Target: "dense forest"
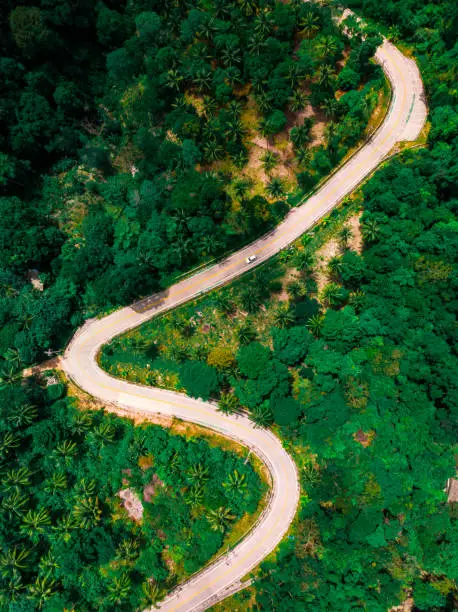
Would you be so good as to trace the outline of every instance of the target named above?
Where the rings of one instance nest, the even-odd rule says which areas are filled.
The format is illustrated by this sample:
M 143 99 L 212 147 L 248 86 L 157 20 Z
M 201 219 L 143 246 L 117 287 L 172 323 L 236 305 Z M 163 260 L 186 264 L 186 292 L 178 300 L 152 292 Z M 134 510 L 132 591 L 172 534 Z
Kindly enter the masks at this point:
M 373 34 L 348 40 L 332 21 L 330 6 L 267 0 L 207 0 L 192 2 L 42 2 L 38 5 L 8 1 L 1 14 L 0 249 L 0 454 L 1 606 L 9 610 L 131 610 L 152 603 L 187 574 L 199 568 L 218 550 L 229 527 L 258 504 L 263 488 L 251 465 L 202 441 L 186 441 L 155 426 L 140 427 L 101 412 L 80 412 L 61 384 L 21 383 L 20 368 L 61 347 L 83 319 L 170 284 L 178 274 L 247 240 L 280 220 L 289 206 L 274 139 L 286 130 L 294 151 L 294 171 L 305 192 L 337 164 L 362 135 L 382 83 L 381 71 L 369 61 L 381 37 Z M 254 588 L 235 597 L 234 607 L 250 606 L 263 610 L 381 610 L 412 597 L 417 611 L 452 610 L 458 580 L 456 508 L 446 503 L 445 482 L 456 473 L 453 454 L 457 423 L 456 300 L 457 105 L 456 40 L 458 9 L 454 2 L 348 0 L 348 6 L 371 18 L 416 56 L 426 85 L 431 120 L 428 148 L 405 153 L 382 169 L 362 188 L 361 249 L 353 248 L 349 226 L 339 229 L 340 252 L 328 262 L 326 285 L 320 286 L 316 243 L 320 228 L 282 256 L 296 278 L 284 281 L 273 264 L 231 290 L 220 291 L 189 311 L 175 313 L 105 348 L 101 364 L 123 376 L 218 400 L 220 411 L 248 410 L 257 424 L 275 427 L 299 464 L 303 496 L 293 534 L 256 575 Z M 267 180 L 260 192 L 244 177 L 252 155 L 247 123 L 256 109 L 257 131 L 271 146 L 262 162 Z M 153 482 L 153 503 L 144 503 L 142 523 L 129 518 L 117 494 L 127 487 L 141 497 Z M 327 120 L 323 143 L 310 146 L 317 112 Z M 310 105 L 315 116 L 300 115 Z
M 446 481 L 457 473 L 452 449 L 456 443 L 458 368 L 456 358 L 456 203 L 458 123 L 456 109 L 456 8 L 452 3 L 426 4 L 414 13 L 409 2 L 390 3 L 387 12 L 380 4 L 365 2 L 362 8 L 379 20 L 382 13 L 391 37 L 405 39 L 417 56 L 427 90 L 431 124 L 427 148 L 405 153 L 382 169 L 362 188 L 361 249 L 352 248 L 352 229 L 346 224 L 336 234 L 340 251 L 327 262 L 325 287 L 319 288 L 319 263 L 315 247 L 321 227 L 279 258 L 283 264 L 270 264 L 233 288 L 223 290 L 113 342 L 104 351 L 101 364 L 121 376 L 183 390 L 195 396 L 218 398 L 220 409 L 228 412 L 245 407 L 259 425 L 274 425 L 300 465 L 303 491 L 302 507 L 293 537 L 284 543 L 273 560 L 263 564 L 253 590 L 236 595 L 231 605 L 239 609 L 248 606 L 263 610 L 385 610 L 411 597 L 417 610 L 431 611 L 453 609 L 458 580 L 456 508 L 447 502 Z M 287 260 L 297 275 L 286 283 L 288 295 L 284 300 L 285 278 L 279 275 Z
M 243 517 L 256 511 L 265 487 L 249 462 L 233 452 L 224 451 L 202 439 L 186 439 L 156 425 L 134 426 L 130 421 L 99 411 L 80 410 L 75 399 L 67 396 L 65 386 L 51 375 L 40 383 L 30 378 L 26 384 L 11 384 L 0 389 L 0 609 L 12 612 L 39 610 L 54 612 L 66 610 L 93 611 L 138 610 L 153 604 L 186 576 L 200 569 L 221 547 L 229 530 Z M 122 499 L 131 503 L 126 508 Z
M 44 352 L 61 348 L 78 325 L 88 317 L 169 285 L 180 272 L 237 246 L 278 222 L 287 210 L 287 184 L 278 171 L 281 151 L 273 145 L 277 134 L 283 134 L 282 146 L 292 149 L 289 172 L 307 190 L 323 176 L 357 143 L 378 100 L 383 74 L 370 60 L 380 38 L 373 34 L 348 40 L 332 20 L 330 8 L 299 2 L 284 4 L 272 0 L 183 2 L 43 2 L 38 6 L 10 1 L 3 7 L 0 25 L 0 78 L 2 85 L 0 123 L 0 356 L 12 348 L 25 364 L 40 360 Z M 267 147 L 259 161 L 265 184 L 255 185 L 249 174 L 255 138 Z M 312 136 L 317 112 L 323 133 L 313 147 Z

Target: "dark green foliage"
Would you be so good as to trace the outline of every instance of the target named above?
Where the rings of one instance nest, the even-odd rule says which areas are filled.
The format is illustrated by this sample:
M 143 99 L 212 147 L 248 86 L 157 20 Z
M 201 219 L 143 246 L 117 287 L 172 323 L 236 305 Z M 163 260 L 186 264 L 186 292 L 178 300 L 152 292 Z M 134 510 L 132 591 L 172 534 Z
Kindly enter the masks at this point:
M 0 80 L 4 85 L 0 116 L 0 255 L 2 333 L 0 339 L 0 355 L 11 345 L 20 350 L 24 362 L 38 360 L 46 349 L 61 348 L 79 322 L 99 311 L 126 303 L 171 284 L 181 272 L 252 239 L 282 219 L 288 210 L 284 184 L 274 177 L 268 188 L 272 203 L 260 196 L 243 195 L 240 209 L 234 212 L 226 187 L 233 177 L 207 167 L 216 160 L 230 159 L 242 169 L 248 158 L 243 112 L 253 96 L 261 116 L 260 128 L 268 138 L 285 129 L 291 100 L 303 107 L 305 86 L 311 85 L 318 107 L 323 96 L 333 102 L 340 120 L 351 106 L 353 123 L 337 131 L 334 142 L 316 152 L 308 180 L 305 172 L 300 181 L 306 189 L 330 169 L 361 131 L 365 120 L 357 109 L 364 105 L 378 78 L 369 61 L 368 46 L 355 39 L 353 68 L 364 88 L 346 104 L 335 99 L 335 78 L 322 79 L 322 64 L 331 74 L 342 55 L 345 38 L 332 21 L 329 7 L 314 7 L 312 17 L 303 7 L 273 2 L 229 3 L 211 0 L 202 6 L 191 3 L 109 3 L 84 1 L 59 5 L 19 6 L 7 1 L 1 28 Z M 304 151 L 312 121 L 308 119 L 290 133 L 297 147 Z M 26 280 L 27 271 L 36 269 L 44 283 L 44 292 L 34 291 Z M 248 312 L 259 307 L 260 292 L 246 298 Z M 22 316 L 32 321 L 24 327 Z
M 452 3 L 417 3 L 414 12 L 408 2 L 380 4 L 371 0 L 349 2 L 397 28 L 417 46 L 431 106 L 432 125 L 429 150 L 407 153 L 377 173 L 363 189 L 364 209 L 362 220 L 364 250 L 361 256 L 347 250 L 339 260 L 335 275 L 338 284 L 324 295 L 330 305 L 320 325 L 320 338 L 311 343 L 300 376 L 308 384 L 302 409 L 306 415 L 294 432 L 316 455 L 319 465 L 302 476 L 308 499 L 304 505 L 294 541 L 284 543 L 274 564 L 266 563 L 257 587 L 257 604 L 262 608 L 281 609 L 287 599 L 289 609 L 386 610 L 401 601 L 406 588 L 412 593 L 416 610 L 451 610 L 456 596 L 456 549 L 458 539 L 453 506 L 447 504 L 444 488 L 447 478 L 455 476 L 452 446 L 456 442 L 458 365 L 451 349 L 455 342 L 456 292 L 456 234 L 451 230 L 454 224 L 456 161 L 456 113 L 450 93 L 454 55 L 450 33 L 456 25 Z M 341 282 L 351 292 L 346 307 L 332 297 Z M 355 115 L 356 91 L 340 98 L 350 114 Z M 339 78 L 342 88 L 357 58 L 352 53 Z
M 202 362 L 194 361 L 185 361 L 180 367 L 180 382 L 188 394 L 194 397 L 206 400 L 215 395 L 218 388 L 218 377 L 216 369 Z
M 289 366 L 296 365 L 299 361 L 303 360 L 307 353 L 308 348 L 313 338 L 307 328 L 303 327 L 293 327 L 289 329 L 282 329 L 274 328 L 272 331 L 273 345 L 275 355 L 284 363 Z
M 77 609 L 85 611 L 144 608 L 149 603 L 144 599 L 146 582 L 154 577 L 161 598 L 176 583 L 177 577 L 165 564 L 165 555 L 182 576 L 198 570 L 219 550 L 224 535 L 214 531 L 209 516 L 221 507 L 227 509 L 233 521 L 256 509 L 264 488 L 251 465 L 236 455 L 210 446 L 203 440 L 186 440 L 157 426 L 134 427 L 131 422 L 100 412 L 81 412 L 72 398 L 64 397 L 55 402 L 57 387 L 61 396 L 66 390 L 62 383 L 42 389 L 29 379 L 24 383 L 0 389 L 0 449 L 2 464 L 0 483 L 0 584 L 3 606 L 16 610 L 40 609 L 40 593 L 44 593 L 45 610 Z M 142 522 L 133 521 L 120 506 L 119 491 L 128 487 L 137 493 L 144 509 Z M 201 492 L 196 505 L 188 502 L 196 487 Z M 21 421 L 16 417 L 27 410 L 30 418 Z

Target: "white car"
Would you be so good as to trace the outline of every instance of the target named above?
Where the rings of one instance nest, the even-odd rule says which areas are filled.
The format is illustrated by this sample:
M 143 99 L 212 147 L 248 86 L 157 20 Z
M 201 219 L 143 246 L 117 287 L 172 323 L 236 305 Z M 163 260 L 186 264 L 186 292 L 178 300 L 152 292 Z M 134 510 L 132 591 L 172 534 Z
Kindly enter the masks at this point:
M 253 262 L 257 259 L 257 256 L 253 254 L 253 255 L 248 256 L 245 261 L 246 261 L 247 264 L 249 264 Z

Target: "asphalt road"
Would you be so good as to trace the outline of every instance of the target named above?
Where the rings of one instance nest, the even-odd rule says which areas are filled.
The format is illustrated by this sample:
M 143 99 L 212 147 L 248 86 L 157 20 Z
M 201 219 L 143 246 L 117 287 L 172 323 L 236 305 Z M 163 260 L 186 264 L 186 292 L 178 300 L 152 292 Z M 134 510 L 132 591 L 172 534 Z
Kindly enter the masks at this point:
M 162 611 L 188 612 L 204 610 L 240 587 L 240 580 L 260 563 L 279 543 L 287 532 L 296 512 L 300 492 L 295 464 L 276 437 L 270 431 L 254 427 L 247 417 L 226 416 L 217 412 L 212 404 L 192 399 L 180 394 L 158 389 L 142 387 L 111 377 L 97 366 L 96 357 L 102 345 L 118 335 L 147 321 L 160 312 L 170 309 L 237 276 L 268 259 L 297 238 L 334 207 L 362 181 L 375 170 L 397 142 L 416 139 L 427 119 L 422 82 L 415 63 L 401 54 L 393 45 L 385 41 L 377 51 L 376 58 L 389 78 L 393 90 L 392 103 L 385 121 L 374 136 L 310 198 L 299 207 L 291 211 L 287 217 L 274 231 L 224 260 L 174 285 L 166 292 L 120 310 L 102 319 L 88 321 L 75 335 L 67 349 L 62 362 L 63 368 L 71 379 L 84 390 L 107 403 L 116 403 L 125 408 L 137 412 L 171 415 L 211 428 L 250 447 L 267 465 L 272 477 L 272 490 L 270 503 L 256 526 L 236 548 L 171 593 L 160 605 Z M 248 265 L 244 260 L 254 253 L 257 261 Z

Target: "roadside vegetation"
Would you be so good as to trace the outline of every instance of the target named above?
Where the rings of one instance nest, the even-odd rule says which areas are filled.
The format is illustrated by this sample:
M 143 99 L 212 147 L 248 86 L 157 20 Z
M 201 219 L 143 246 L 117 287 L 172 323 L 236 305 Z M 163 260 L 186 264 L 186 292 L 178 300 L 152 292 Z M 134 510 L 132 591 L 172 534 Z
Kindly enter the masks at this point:
M 281 3 L 271 0 L 145 3 L 63 2 L 60 10 L 52 6 L 21 6 L 9 0 L 0 27 L 2 97 L 0 152 L 0 361 L 11 347 L 19 353 L 23 365 L 32 363 L 61 348 L 84 319 L 169 286 L 180 273 L 247 242 L 279 222 L 293 201 L 319 181 L 360 141 L 368 124 L 383 111 L 384 74 L 370 59 L 381 38 L 372 32 L 347 38 L 333 20 L 331 8 L 312 3 Z
M 146 423 L 135 426 L 132 421 L 100 411 L 80 410 L 76 399 L 67 395 L 65 385 L 50 371 L 39 379 L 32 378 L 4 385 L 0 390 L 0 552 L 0 606 L 6 610 L 43 610 L 49 612 L 77 609 L 83 611 L 139 610 L 151 605 L 188 576 L 203 567 L 223 546 L 225 551 L 254 521 L 267 487 L 236 444 L 230 445 L 237 451 L 220 449 L 217 435 L 209 439 L 178 435 L 169 429 Z
M 2 96 L 0 172 L 0 421 L 0 602 L 10 610 L 129 610 L 148 605 L 215 555 L 248 513 L 255 513 L 265 489 L 251 464 L 202 440 L 184 440 L 154 425 L 139 427 L 117 417 L 79 410 L 59 380 L 49 386 L 21 379 L 21 367 L 60 347 L 83 319 L 169 285 L 178 274 L 246 241 L 279 221 L 288 209 L 287 190 L 310 190 L 356 144 L 367 125 L 382 85 L 380 70 L 368 61 L 380 39 L 372 33 L 347 40 L 331 19 L 331 7 L 300 2 L 208 0 L 195 8 L 184 2 L 110 5 L 78 2 L 58 10 L 10 4 L 2 26 L 0 71 L 8 92 Z M 249 276 L 110 343 L 99 356 L 103 366 L 118 376 L 214 400 L 224 413 L 245 408 L 258 425 L 273 427 L 298 463 L 302 489 L 301 508 L 290 535 L 256 573 L 254 587 L 233 597 L 233 609 L 383 611 L 408 599 L 420 611 L 452 610 L 458 592 L 456 502 L 447 501 L 446 482 L 457 474 L 453 453 L 457 440 L 456 281 L 456 183 L 457 171 L 456 8 L 451 2 L 387 2 L 349 0 L 349 6 L 384 23 L 393 41 L 402 40 L 417 57 L 426 86 L 431 120 L 427 149 L 408 152 L 383 167 L 345 206 L 294 246 Z M 143 509 L 142 520 L 134 519 L 123 505 L 137 496 Z M 118 497 L 127 488 L 136 496 Z
M 207 396 L 215 398 L 221 410 L 248 409 L 254 421 L 276 428 L 299 465 L 303 495 L 300 512 L 292 533 L 256 574 L 254 587 L 231 598 L 229 609 L 294 609 L 384 610 L 406 601 L 420 611 L 452 610 L 457 591 L 456 549 L 458 542 L 455 501 L 447 499 L 446 481 L 456 476 L 457 363 L 453 348 L 456 341 L 456 145 L 457 131 L 453 44 L 453 11 L 448 3 L 420 8 L 420 15 L 404 19 L 405 3 L 399 3 L 387 12 L 416 51 L 427 89 L 431 123 L 427 149 L 408 152 L 386 164 L 361 190 L 360 211 L 353 211 L 343 227 L 336 228 L 317 244 L 313 243 L 321 228 L 261 270 L 187 308 L 186 316 L 194 321 L 186 347 L 201 346 L 202 355 L 180 352 L 182 332 L 172 331 L 181 311 L 174 312 L 144 326 L 146 342 L 176 365 L 174 384 L 190 393 L 202 394 L 181 374 L 190 362 L 210 373 L 207 380 L 214 380 Z M 133 335 L 114 340 L 113 355 L 101 356 L 115 369 L 115 351 L 122 363 L 124 350 L 141 357 L 146 347 L 134 347 Z M 434 27 L 426 29 L 421 25 L 427 14 Z M 217 347 L 222 361 L 211 361 Z M 133 368 L 128 375 L 139 376 L 142 368 Z M 378 17 L 379 6 L 370 5 Z
M 134 381 L 173 388 L 204 399 L 213 398 L 224 413 L 246 408 L 257 425 L 276 427 L 300 469 L 303 495 L 301 512 L 291 537 L 261 569 L 256 582 L 256 603 L 263 609 L 277 609 L 287 597 L 313 610 L 318 596 L 327 605 L 352 606 L 361 599 L 369 609 L 387 609 L 413 592 L 420 609 L 429 610 L 433 601 L 444 607 L 456 592 L 454 552 L 457 538 L 453 506 L 447 505 L 446 481 L 455 474 L 454 459 L 457 367 L 450 347 L 454 328 L 454 301 L 450 286 L 456 253 L 452 214 L 447 198 L 440 201 L 431 178 L 429 152 L 407 153 L 382 169 L 362 190 L 321 225 L 273 261 L 234 284 L 150 322 L 105 346 L 100 361 L 111 373 Z M 351 568 L 352 581 L 335 585 Z M 245 595 L 239 594 L 234 601 L 241 603 Z M 368 588 L 368 584 L 380 584 L 380 589 Z

